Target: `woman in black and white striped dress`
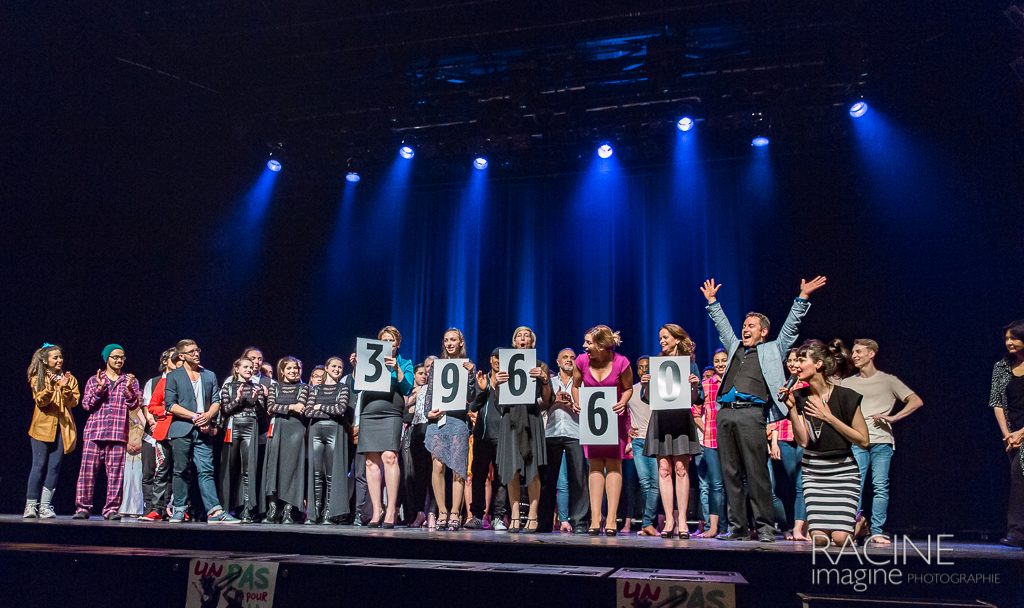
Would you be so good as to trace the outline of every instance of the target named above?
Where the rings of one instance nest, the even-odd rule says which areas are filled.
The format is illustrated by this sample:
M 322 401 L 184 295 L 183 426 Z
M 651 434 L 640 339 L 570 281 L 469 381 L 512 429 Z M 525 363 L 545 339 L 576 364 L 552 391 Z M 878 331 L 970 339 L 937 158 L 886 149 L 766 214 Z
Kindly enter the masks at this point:
M 829 379 L 835 374 L 837 362 L 825 344 L 816 340 L 808 340 L 797 350 L 798 377 L 809 385 L 789 394 L 790 418 L 797 441 L 804 449 L 802 464 L 804 497 L 806 502 L 808 526 L 812 539 L 817 546 L 842 545 L 852 538 L 860 490 L 859 470 L 852 454 L 851 444 L 868 447 L 868 431 L 860 409 L 861 395 L 850 389 L 833 384 Z

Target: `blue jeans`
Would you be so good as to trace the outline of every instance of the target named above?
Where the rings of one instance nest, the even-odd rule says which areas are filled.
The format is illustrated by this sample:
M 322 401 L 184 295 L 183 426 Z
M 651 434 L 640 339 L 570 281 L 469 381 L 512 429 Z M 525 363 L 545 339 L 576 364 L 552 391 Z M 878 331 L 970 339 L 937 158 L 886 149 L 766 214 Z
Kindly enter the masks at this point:
M 634 465 L 638 475 L 644 505 L 642 523 L 644 527 L 654 524 L 660 497 L 658 483 L 658 467 L 656 457 L 644 456 L 645 439 L 635 438 L 631 441 Z
M 871 534 L 882 534 L 886 522 L 889 497 L 889 471 L 894 449 L 892 444 L 880 443 L 872 443 L 867 450 L 855 445 L 851 447 L 861 475 L 861 496 L 863 496 L 868 471 L 870 467 L 873 492 L 873 499 L 871 507 Z M 861 501 L 858 502 L 858 510 L 862 509 Z
M 785 529 L 793 529 L 795 520 L 806 521 L 806 507 L 803 495 L 801 462 L 804 449 L 795 443 L 779 441 L 781 461 L 769 460 L 769 472 L 772 484 L 773 500 L 773 507 L 777 523 Z M 787 511 L 781 497 L 792 501 L 793 508 Z
M 569 501 L 569 486 L 567 470 L 567 465 L 565 453 L 563 452 L 560 465 L 560 470 L 556 487 L 556 497 L 558 517 L 560 522 L 564 522 L 568 521 Z
M 190 461 L 195 463 L 200 493 L 208 515 L 222 509 L 214 480 L 214 463 L 212 443 L 213 439 L 199 433 L 194 427 L 186 436 L 171 439 L 173 459 L 173 475 L 172 479 L 173 495 L 173 511 L 184 512 L 186 501 L 189 494 L 188 485 L 184 477 L 184 473 Z
M 710 522 L 710 515 L 719 515 L 719 532 L 725 533 L 728 529 L 725 508 L 725 494 L 721 466 L 717 448 L 702 447 L 702 453 L 697 456 L 697 471 L 700 490 L 703 514 L 706 522 Z

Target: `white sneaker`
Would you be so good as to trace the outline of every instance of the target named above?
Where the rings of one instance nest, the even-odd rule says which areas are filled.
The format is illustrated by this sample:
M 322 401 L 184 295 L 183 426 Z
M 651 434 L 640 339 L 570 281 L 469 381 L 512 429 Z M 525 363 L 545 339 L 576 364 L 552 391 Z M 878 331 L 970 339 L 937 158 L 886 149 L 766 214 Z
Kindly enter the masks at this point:
M 56 516 L 55 512 L 50 504 L 42 503 L 39 508 L 38 515 L 40 519 L 46 519 L 55 518 Z
M 507 532 L 507 527 L 502 518 L 498 518 L 492 521 L 492 530 L 496 532 Z
M 38 518 L 39 514 L 38 502 L 31 501 L 27 501 L 25 507 L 23 518 Z

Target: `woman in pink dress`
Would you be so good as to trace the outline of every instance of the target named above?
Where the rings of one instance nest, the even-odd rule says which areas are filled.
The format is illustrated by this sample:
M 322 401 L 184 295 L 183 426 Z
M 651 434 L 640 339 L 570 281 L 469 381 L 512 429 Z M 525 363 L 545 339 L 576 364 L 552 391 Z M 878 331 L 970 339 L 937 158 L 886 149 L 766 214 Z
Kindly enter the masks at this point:
M 589 489 L 591 505 L 591 523 L 587 533 L 593 536 L 601 535 L 601 520 L 602 500 L 607 492 L 607 510 L 604 533 L 608 536 L 616 536 L 617 511 L 622 488 L 622 463 L 629 437 L 628 402 L 632 394 L 633 376 L 629 360 L 614 351 L 622 343 L 618 332 L 613 332 L 608 326 L 598 325 L 585 333 L 582 355 L 577 356 L 573 384 L 574 410 L 580 412 L 579 387 L 617 387 L 617 400 L 612 408 L 618 419 L 618 444 L 609 446 L 584 446 L 589 468 Z

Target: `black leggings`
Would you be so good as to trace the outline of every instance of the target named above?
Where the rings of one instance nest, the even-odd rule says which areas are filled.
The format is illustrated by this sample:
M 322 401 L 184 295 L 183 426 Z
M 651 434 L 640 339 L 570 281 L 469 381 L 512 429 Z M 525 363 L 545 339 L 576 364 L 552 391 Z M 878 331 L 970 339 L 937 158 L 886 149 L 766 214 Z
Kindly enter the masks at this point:
M 41 496 L 41 490 L 43 486 L 52 490 L 56 488 L 59 470 L 64 453 L 62 435 L 58 428 L 55 441 L 45 442 L 30 438 L 32 453 L 32 463 L 29 476 L 26 496 L 27 500 L 39 500 Z M 45 471 L 45 481 L 42 481 L 44 469 Z
M 332 478 L 338 431 L 336 422 L 330 420 L 316 421 L 309 429 L 309 465 L 312 469 L 313 486 L 309 493 L 314 499 L 313 503 L 307 505 L 308 513 L 320 515 L 329 503 Z

